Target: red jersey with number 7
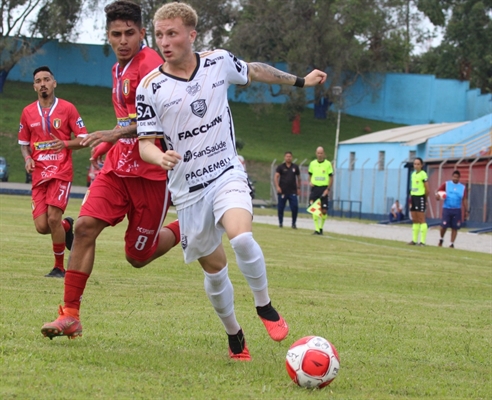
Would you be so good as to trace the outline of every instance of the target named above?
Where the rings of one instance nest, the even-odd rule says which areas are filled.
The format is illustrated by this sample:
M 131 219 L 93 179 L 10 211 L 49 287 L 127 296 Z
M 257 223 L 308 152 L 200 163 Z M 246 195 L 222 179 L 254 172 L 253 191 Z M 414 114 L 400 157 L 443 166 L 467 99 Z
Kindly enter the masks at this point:
M 65 148 L 58 152 L 52 151 L 51 146 L 53 139 L 52 135 L 61 140 L 67 141 L 72 139 L 72 131 L 76 137 L 83 137 L 87 135 L 87 131 L 83 121 L 74 105 L 67 101 L 55 97 L 53 105 L 49 108 L 42 108 L 38 100 L 25 107 L 21 115 L 18 139 L 20 145 L 29 145 L 31 149 L 31 155 L 35 163 L 35 167 L 32 176 L 32 187 L 51 179 L 61 179 L 70 183 L 73 179 L 72 150 Z
M 123 69 L 116 63 L 112 70 L 113 80 L 112 99 L 118 126 L 125 127 L 136 123 L 136 89 L 141 80 L 146 75 L 164 62 L 157 52 L 152 49 L 144 46 Z M 139 153 L 137 138 L 123 138 L 118 140 L 107 153 L 102 173 L 112 172 L 121 177 L 141 177 L 152 180 L 167 180 L 167 173 L 161 167 L 148 163 L 142 160 Z M 160 142 L 156 142 L 156 145 L 161 148 Z

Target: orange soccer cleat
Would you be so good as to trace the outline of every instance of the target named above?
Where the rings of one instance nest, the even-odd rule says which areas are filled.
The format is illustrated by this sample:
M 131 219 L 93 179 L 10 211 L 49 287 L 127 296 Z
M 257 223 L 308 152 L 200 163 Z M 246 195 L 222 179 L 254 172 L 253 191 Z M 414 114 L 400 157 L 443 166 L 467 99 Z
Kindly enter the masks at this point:
M 251 357 L 248 349 L 246 343 L 242 329 L 240 329 L 237 334 L 233 335 L 228 335 L 229 347 L 229 358 L 240 361 L 250 361 Z
M 65 309 L 61 306 L 59 306 L 59 317 L 54 321 L 43 325 L 41 332 L 45 337 L 49 337 L 51 340 L 55 337 L 60 336 L 66 336 L 70 339 L 74 339 L 78 336 L 82 336 L 82 326 L 78 317 L 78 310 L 72 309 Z

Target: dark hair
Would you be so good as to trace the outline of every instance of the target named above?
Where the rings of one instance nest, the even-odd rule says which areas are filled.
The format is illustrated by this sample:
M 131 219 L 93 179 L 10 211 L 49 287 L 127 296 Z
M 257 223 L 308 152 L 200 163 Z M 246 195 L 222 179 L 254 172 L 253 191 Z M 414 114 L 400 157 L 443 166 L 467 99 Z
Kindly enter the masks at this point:
M 49 72 L 53 77 L 53 74 L 49 67 L 47 66 L 41 66 L 37 68 L 36 68 L 33 73 L 33 79 L 37 73 L 43 71 Z
M 424 163 L 422 159 L 423 158 L 418 157 L 414 158 L 414 161 L 417 160 L 419 160 L 423 166 L 424 164 Z
M 106 29 L 109 29 L 109 24 L 117 20 L 128 21 L 133 21 L 140 29 L 142 26 L 142 14 L 141 7 L 137 4 L 131 1 L 125 0 L 119 0 L 109 4 L 103 9 L 106 14 Z
M 456 175 L 455 174 L 459 176 L 460 178 L 461 175 L 459 170 L 454 170 L 456 171 L 453 171 L 452 175 Z
M 292 152 L 291 151 L 287 151 L 283 154 L 285 155 L 289 154 L 292 155 Z

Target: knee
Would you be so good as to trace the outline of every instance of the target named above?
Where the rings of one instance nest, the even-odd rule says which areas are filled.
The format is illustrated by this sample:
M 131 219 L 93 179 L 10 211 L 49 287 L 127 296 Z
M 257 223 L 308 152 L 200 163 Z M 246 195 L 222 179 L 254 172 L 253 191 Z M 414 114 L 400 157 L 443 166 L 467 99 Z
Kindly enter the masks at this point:
M 150 262 L 146 260 L 143 261 L 132 258 L 128 255 L 126 255 L 126 259 L 132 267 L 137 268 L 141 268 L 145 266 Z
M 43 225 L 37 224 L 35 225 L 36 231 L 40 234 L 45 235 L 50 233 L 51 232 L 48 225 Z
M 251 250 L 256 244 L 255 240 L 254 240 L 252 232 L 245 232 L 237 236 L 230 240 L 230 243 L 235 253 L 239 255 L 243 255 L 248 254 Z
M 78 241 L 87 241 L 91 242 L 95 241 L 100 231 L 96 225 L 95 219 L 82 217 L 76 220 L 74 231 L 74 239 Z

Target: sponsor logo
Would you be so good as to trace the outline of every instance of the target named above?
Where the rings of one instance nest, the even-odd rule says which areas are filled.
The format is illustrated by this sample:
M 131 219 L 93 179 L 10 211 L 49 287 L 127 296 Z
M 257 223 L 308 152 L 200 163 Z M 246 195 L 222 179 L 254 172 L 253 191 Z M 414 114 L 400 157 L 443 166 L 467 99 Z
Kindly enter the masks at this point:
M 183 161 L 188 163 L 191 159 L 195 160 L 204 156 L 208 156 L 209 157 L 213 155 L 217 154 L 227 149 L 227 145 L 226 142 L 222 141 L 212 146 L 208 146 L 204 149 L 193 153 L 189 150 L 184 154 Z
M 152 89 L 154 95 L 159 89 L 160 89 L 162 84 L 166 82 L 168 80 L 167 78 L 157 83 L 152 83 Z
M 81 117 L 79 117 L 76 122 L 76 124 L 79 128 L 83 128 L 85 125 Z
M 215 88 L 223 85 L 224 84 L 224 80 L 220 80 L 222 81 L 219 81 L 213 84 L 212 87 L 213 88 Z
M 58 168 L 56 166 L 52 165 L 48 166 L 47 165 L 41 173 L 41 176 L 43 179 L 48 178 L 54 175 L 56 172 Z
M 195 115 L 201 118 L 206 114 L 207 108 L 206 101 L 203 99 L 199 99 L 190 104 L 191 109 L 194 115 Z
M 181 97 L 180 99 L 174 100 L 164 105 L 163 108 L 167 108 L 173 106 L 173 105 L 177 105 L 182 101 Z
M 186 235 L 185 234 L 181 234 L 181 245 L 183 250 L 185 250 L 187 248 L 188 244 L 188 239 Z
M 149 119 L 155 118 L 156 115 L 155 112 L 151 106 L 141 102 L 140 102 L 138 103 L 137 104 L 137 120 L 140 121 L 151 120 Z
M 56 161 L 59 159 L 58 154 L 41 154 L 37 157 L 37 161 Z
M 240 74 L 243 69 L 243 66 L 237 57 L 233 55 L 233 54 L 229 52 L 229 56 L 232 58 L 235 65 L 236 69 Z
M 213 172 L 221 171 L 230 164 L 230 158 L 226 158 L 218 161 L 212 164 L 202 168 L 200 168 L 185 175 L 185 179 L 187 180 L 199 178 L 212 174 L 216 176 L 219 174 Z
M 221 56 L 220 56 L 213 59 L 208 59 L 208 58 L 205 60 L 204 67 L 210 67 L 208 66 L 216 65 L 217 61 L 217 60 L 221 60 L 225 57 Z
M 53 125 L 55 129 L 59 129 L 61 126 L 61 119 L 57 118 L 53 120 Z
M 35 142 L 34 144 L 34 148 L 37 150 L 50 150 L 54 143 L 51 141 L 46 141 L 44 142 Z
M 118 118 L 117 121 L 118 126 L 123 127 L 125 127 L 131 125 L 131 119 L 129 118 Z
M 148 229 L 138 226 L 137 229 L 138 232 L 144 234 L 149 235 L 153 235 L 155 232 L 155 230 L 152 230 Z
M 31 128 L 36 127 L 41 125 L 41 123 L 39 122 L 34 123 L 30 124 L 30 126 Z M 21 126 L 22 128 L 22 125 Z
M 125 79 L 123 82 L 123 94 L 126 96 L 128 96 L 130 92 L 130 81 L 129 79 Z
M 140 94 L 136 96 L 136 100 L 137 102 L 140 101 L 145 101 L 145 96 L 142 94 Z
M 193 129 L 178 133 L 178 139 L 181 140 L 185 140 L 206 132 L 216 125 L 222 122 L 222 116 L 217 116 L 214 120 L 207 124 L 202 125 L 199 127 Z
M 192 96 L 193 96 L 198 93 L 201 89 L 201 87 L 197 82 L 195 85 L 189 86 L 186 88 L 186 92 Z

